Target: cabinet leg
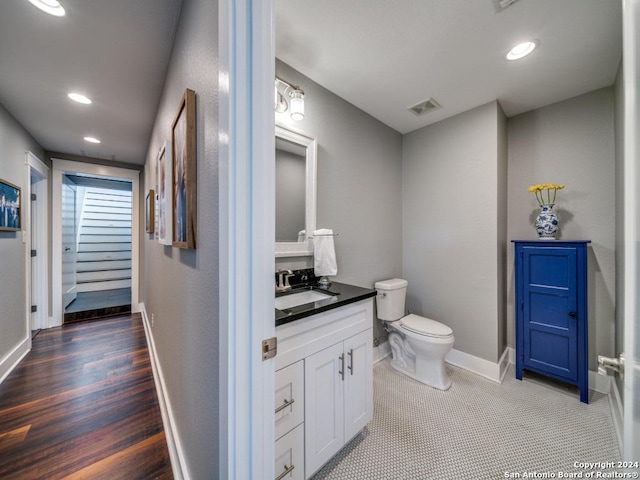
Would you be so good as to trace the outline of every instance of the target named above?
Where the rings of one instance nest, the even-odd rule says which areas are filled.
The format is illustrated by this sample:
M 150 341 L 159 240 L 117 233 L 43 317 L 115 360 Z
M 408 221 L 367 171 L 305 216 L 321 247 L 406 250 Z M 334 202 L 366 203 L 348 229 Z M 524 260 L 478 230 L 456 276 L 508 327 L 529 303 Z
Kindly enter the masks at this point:
M 522 370 L 524 370 L 520 367 L 517 367 L 517 365 L 515 371 L 517 381 L 518 380 L 522 380 Z
M 588 404 L 589 402 L 589 392 L 588 387 L 584 387 L 580 388 L 580 401 L 583 403 Z

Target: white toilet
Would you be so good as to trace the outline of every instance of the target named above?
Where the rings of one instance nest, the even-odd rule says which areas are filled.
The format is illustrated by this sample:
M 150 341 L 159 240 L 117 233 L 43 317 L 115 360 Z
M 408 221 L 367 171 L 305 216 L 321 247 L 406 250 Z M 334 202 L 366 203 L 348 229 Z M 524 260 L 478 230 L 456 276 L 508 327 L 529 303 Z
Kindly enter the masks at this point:
M 396 370 L 422 383 L 441 390 L 447 390 L 451 384 L 444 365 L 444 357 L 454 344 L 454 336 L 451 328 L 434 320 L 412 314 L 405 316 L 405 301 L 408 282 L 402 279 L 391 279 L 374 283 L 377 294 L 376 301 L 378 318 L 384 322 L 389 333 L 389 341 L 392 352 L 391 366 Z

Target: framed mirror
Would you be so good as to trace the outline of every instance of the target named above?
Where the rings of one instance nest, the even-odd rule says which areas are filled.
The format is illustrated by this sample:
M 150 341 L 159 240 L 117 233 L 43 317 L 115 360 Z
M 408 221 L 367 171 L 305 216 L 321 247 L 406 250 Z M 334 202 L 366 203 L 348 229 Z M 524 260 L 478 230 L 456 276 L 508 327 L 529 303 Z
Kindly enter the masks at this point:
M 275 257 L 313 256 L 313 246 L 310 237 L 316 228 L 316 167 L 317 145 L 316 139 L 296 131 L 291 130 L 280 125 L 276 125 L 275 133 L 276 185 L 276 222 Z

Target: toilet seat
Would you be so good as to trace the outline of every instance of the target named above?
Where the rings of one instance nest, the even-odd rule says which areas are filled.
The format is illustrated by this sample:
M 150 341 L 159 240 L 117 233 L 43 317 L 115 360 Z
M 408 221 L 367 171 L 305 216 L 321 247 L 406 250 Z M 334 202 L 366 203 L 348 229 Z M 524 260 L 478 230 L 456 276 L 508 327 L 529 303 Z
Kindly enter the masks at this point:
M 419 316 L 414 314 L 411 314 L 400 319 L 399 321 L 400 327 L 410 332 L 427 337 L 440 338 L 447 338 L 452 336 L 453 332 L 451 328 L 441 323 L 431 319 Z

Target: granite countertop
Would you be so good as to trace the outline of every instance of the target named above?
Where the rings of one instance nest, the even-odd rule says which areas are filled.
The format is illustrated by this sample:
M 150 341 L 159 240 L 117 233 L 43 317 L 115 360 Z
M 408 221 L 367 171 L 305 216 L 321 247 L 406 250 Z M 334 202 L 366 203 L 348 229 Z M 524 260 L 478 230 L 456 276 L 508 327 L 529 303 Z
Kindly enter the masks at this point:
M 287 292 L 275 294 L 279 297 L 296 293 L 307 290 L 313 290 L 332 294 L 331 298 L 327 298 L 313 302 L 281 310 L 275 309 L 275 321 L 276 327 L 288 323 L 313 315 L 337 308 L 369 298 L 376 296 L 377 290 L 365 288 L 334 282 L 327 288 L 321 288 L 317 286 L 307 285 L 294 288 Z

